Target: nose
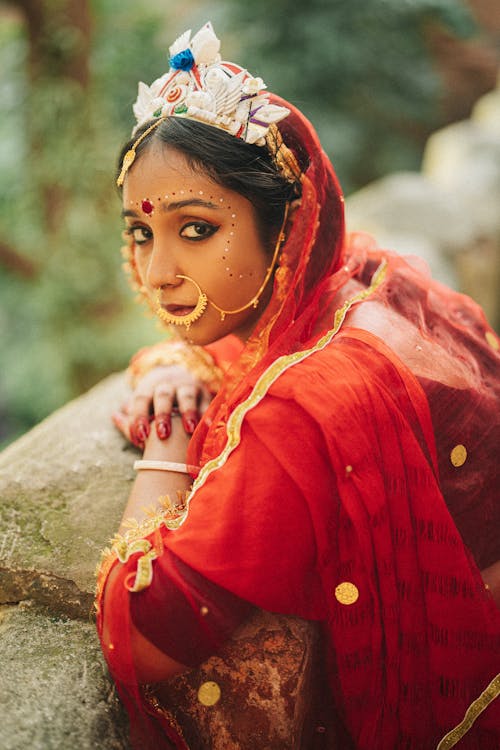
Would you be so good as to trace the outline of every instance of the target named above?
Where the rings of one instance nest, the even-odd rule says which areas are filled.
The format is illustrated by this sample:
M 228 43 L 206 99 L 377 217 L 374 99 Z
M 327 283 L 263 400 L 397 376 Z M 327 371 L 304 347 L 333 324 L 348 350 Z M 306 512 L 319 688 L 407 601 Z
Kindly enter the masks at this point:
M 148 285 L 152 288 L 158 288 L 166 286 L 176 286 L 182 283 L 182 279 L 177 278 L 178 274 L 182 273 L 177 263 L 174 253 L 171 252 L 162 244 L 154 242 L 153 248 L 146 271 L 147 281 Z

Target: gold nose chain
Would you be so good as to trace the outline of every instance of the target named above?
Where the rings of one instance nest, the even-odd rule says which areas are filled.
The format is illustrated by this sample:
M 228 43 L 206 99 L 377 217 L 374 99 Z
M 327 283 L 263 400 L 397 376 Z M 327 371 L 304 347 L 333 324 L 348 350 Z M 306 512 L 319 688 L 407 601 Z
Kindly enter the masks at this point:
M 161 300 L 162 286 L 157 289 L 155 295 L 155 312 L 161 320 L 170 325 L 184 325 L 188 331 L 191 325 L 199 319 L 205 313 L 208 303 L 219 312 L 221 321 L 225 320 L 226 315 L 231 315 L 240 313 L 251 307 L 257 308 L 261 296 L 268 283 L 276 263 L 281 245 L 285 238 L 284 231 L 289 211 L 289 203 L 286 203 L 284 215 L 276 243 L 271 263 L 267 270 L 265 277 L 257 292 L 248 303 L 238 308 L 230 310 L 226 310 L 220 307 L 204 293 L 199 285 L 195 280 L 188 276 L 177 274 L 176 278 L 188 280 L 196 287 L 198 294 L 198 300 L 193 310 L 186 315 L 174 315 L 163 308 L 161 304 Z

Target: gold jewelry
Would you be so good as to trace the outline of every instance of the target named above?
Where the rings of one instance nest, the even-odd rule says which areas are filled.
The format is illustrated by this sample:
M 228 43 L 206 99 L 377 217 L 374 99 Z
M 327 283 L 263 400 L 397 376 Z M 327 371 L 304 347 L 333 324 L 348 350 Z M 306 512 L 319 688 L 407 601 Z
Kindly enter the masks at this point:
M 187 31 L 175 40 L 169 49 L 169 70 L 149 86 L 139 82 L 138 96 L 133 108 L 137 123 L 132 133 L 132 138 L 139 127 L 154 118 L 156 123 L 142 134 L 125 155 L 117 183 L 120 188 L 125 176 L 136 156 L 136 146 L 166 117 L 185 118 L 195 120 L 222 130 L 249 143 L 265 147 L 267 134 L 271 126 L 288 116 L 291 112 L 288 108 L 272 103 L 266 91 L 267 87 L 262 78 L 253 76 L 246 70 L 231 62 L 223 62 L 219 53 L 220 43 L 211 24 L 207 23 L 191 39 L 191 32 Z
M 158 288 L 155 295 L 155 309 L 156 313 L 160 319 L 168 324 L 179 325 L 185 325 L 187 329 L 205 313 L 208 302 L 220 313 L 222 323 L 227 315 L 237 314 L 251 307 L 257 308 L 261 295 L 268 283 L 275 266 L 278 255 L 281 245 L 285 238 L 284 230 L 288 216 L 290 203 L 286 203 L 284 215 L 276 243 L 271 263 L 268 268 L 264 279 L 257 292 L 248 303 L 236 309 L 226 310 L 220 307 L 205 294 L 195 280 L 190 277 L 183 275 L 176 275 L 176 278 L 185 279 L 193 283 L 198 292 L 198 301 L 192 312 L 186 315 L 174 315 L 163 309 L 161 305 L 161 287 Z
M 299 182 L 301 177 L 301 170 L 295 156 L 289 148 L 287 147 L 277 126 L 274 123 L 270 125 L 266 138 L 266 144 L 280 173 L 291 183 Z
M 116 183 L 118 187 L 122 186 L 127 172 L 135 160 L 136 156 L 136 150 L 139 144 L 155 129 L 156 129 L 161 122 L 167 118 L 161 117 L 153 123 L 141 136 L 139 136 L 132 146 L 126 153 L 123 158 L 122 165 L 119 177 L 117 179 Z
M 190 281 L 196 288 L 198 292 L 198 300 L 196 306 L 189 314 L 180 316 L 174 315 L 163 309 L 161 305 L 161 296 L 162 288 L 160 287 L 157 289 L 155 297 L 155 311 L 159 318 L 167 324 L 180 325 L 185 325 L 188 331 L 190 326 L 202 316 L 206 309 L 208 300 L 206 295 L 201 289 L 197 282 L 185 275 L 177 275 L 176 278 L 184 279 Z
M 136 353 L 130 363 L 128 371 L 131 387 L 135 388 L 139 380 L 155 367 L 160 366 L 179 365 L 185 368 L 206 386 L 211 393 L 217 392 L 223 379 L 223 371 L 216 365 L 212 356 L 202 347 L 188 344 L 181 339 L 161 342 L 153 346 L 145 348 Z
M 268 267 L 266 275 L 262 283 L 254 297 L 246 304 L 236 309 L 230 310 L 225 310 L 220 307 L 210 299 L 208 299 L 209 304 L 211 305 L 220 313 L 221 321 L 224 321 L 226 315 L 237 314 L 251 307 L 257 308 L 261 294 L 262 294 L 270 278 L 275 266 L 280 248 L 285 239 L 284 229 L 287 221 L 290 205 L 288 202 L 286 205 L 283 219 L 278 236 L 273 255 L 270 266 Z

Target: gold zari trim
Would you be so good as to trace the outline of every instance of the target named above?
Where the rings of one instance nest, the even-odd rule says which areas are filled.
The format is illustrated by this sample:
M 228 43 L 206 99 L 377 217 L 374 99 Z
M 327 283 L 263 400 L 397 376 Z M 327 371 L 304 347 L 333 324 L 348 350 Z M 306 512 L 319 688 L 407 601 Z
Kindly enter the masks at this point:
M 176 529 L 186 510 L 186 491 L 177 491 L 177 502 L 173 503 L 168 495 L 161 496 L 158 501 L 160 506 L 147 509 L 150 516 L 141 522 L 133 518 L 128 518 L 124 524 L 128 529 L 124 535 L 117 534 L 110 541 L 111 546 L 104 549 L 101 554 L 101 561 L 97 567 L 96 574 L 98 580 L 97 595 L 100 590 L 100 581 L 105 579 L 116 557 L 121 563 L 126 563 L 132 555 L 138 552 L 143 552 L 142 556 L 138 558 L 135 579 L 132 586 L 126 586 L 130 592 L 138 592 L 151 585 L 153 574 L 153 561 L 158 557 L 159 553 L 145 537 L 157 530 L 162 524 L 171 529 Z
M 184 516 L 179 519 L 179 527 L 183 524 L 188 515 L 190 502 L 196 491 L 202 487 L 212 472 L 222 467 L 230 455 L 240 443 L 242 423 L 247 413 L 257 405 L 265 396 L 272 385 L 285 371 L 306 359 L 311 355 L 327 347 L 340 329 L 350 308 L 373 294 L 382 283 L 386 274 L 387 262 L 383 261 L 373 276 L 370 286 L 358 293 L 337 310 L 334 317 L 334 326 L 318 340 L 314 346 L 306 350 L 282 356 L 275 360 L 261 376 L 257 382 L 248 398 L 237 407 L 229 417 L 226 428 L 228 440 L 220 455 L 205 464 L 193 485 L 191 492 L 187 500 L 187 506 Z
M 163 510 L 155 511 L 151 517 L 140 523 L 131 518 L 127 522 L 130 528 L 123 537 L 119 535 L 112 540 L 112 549 L 107 548 L 103 553 L 103 561 L 110 563 L 105 559 L 115 555 L 124 563 L 133 552 L 143 551 L 144 555 L 138 561 L 136 578 L 131 591 L 139 591 L 151 584 L 152 576 L 152 562 L 158 555 L 147 540 L 143 538 L 159 528 L 162 524 L 170 530 L 175 530 L 183 524 L 188 515 L 190 502 L 196 491 L 202 487 L 212 472 L 222 467 L 240 442 L 242 424 L 246 414 L 262 400 L 273 383 L 287 370 L 328 346 L 340 329 L 349 310 L 356 304 L 364 300 L 376 291 L 385 278 L 387 265 L 384 260 L 375 273 L 369 286 L 344 303 L 335 313 L 333 328 L 321 337 L 313 347 L 300 352 L 284 355 L 273 362 L 258 380 L 248 398 L 237 407 L 229 417 L 226 428 L 228 440 L 220 455 L 205 464 L 185 501 L 172 506 L 168 497 L 161 498 Z
M 435 750 L 448 750 L 457 744 L 471 728 L 478 717 L 500 694 L 500 672 L 489 684 L 481 694 L 468 708 L 462 721 L 442 738 Z

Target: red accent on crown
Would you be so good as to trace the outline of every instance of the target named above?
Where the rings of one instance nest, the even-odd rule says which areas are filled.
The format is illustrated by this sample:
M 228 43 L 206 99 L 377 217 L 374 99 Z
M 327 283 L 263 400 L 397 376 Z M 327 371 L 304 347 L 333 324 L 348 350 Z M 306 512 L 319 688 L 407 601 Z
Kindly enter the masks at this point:
M 142 207 L 142 211 L 147 214 L 152 214 L 152 213 L 154 209 L 153 203 L 148 199 L 144 199 L 142 202 L 141 207 Z

